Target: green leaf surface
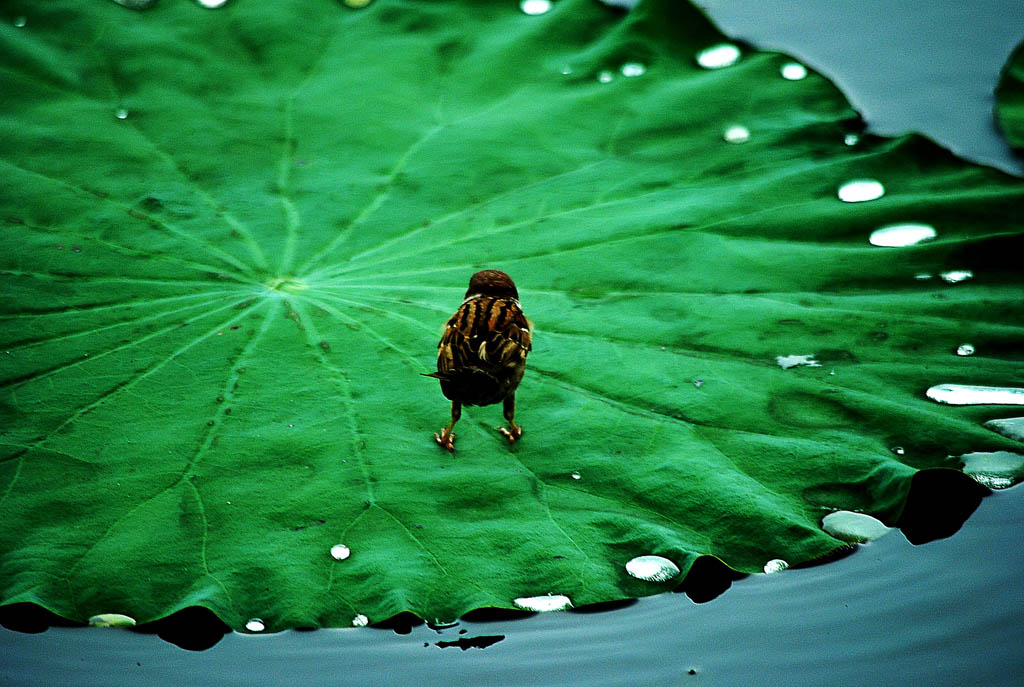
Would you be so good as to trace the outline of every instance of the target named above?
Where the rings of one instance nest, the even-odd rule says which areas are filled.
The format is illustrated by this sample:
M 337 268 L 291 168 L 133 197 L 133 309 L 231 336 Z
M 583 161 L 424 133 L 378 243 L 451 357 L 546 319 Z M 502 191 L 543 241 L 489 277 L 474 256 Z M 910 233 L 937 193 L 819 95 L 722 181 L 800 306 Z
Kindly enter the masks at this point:
M 1006 138 L 1013 147 L 1020 149 L 1024 148 L 1024 43 L 1020 43 L 1010 57 L 1002 72 L 996 90 L 997 105 L 996 110 L 996 118 Z
M 170 0 L 138 13 L 109 2 L 6 2 L 0 34 L 0 119 L 3 423 L 0 471 L 0 603 L 34 602 L 72 619 L 119 612 L 144 623 L 191 605 L 207 606 L 237 630 L 257 616 L 267 629 L 375 622 L 403 611 L 447 621 L 477 607 L 513 607 L 515 598 L 564 594 L 576 605 L 657 593 L 679 582 L 631 578 L 624 565 L 637 556 L 660 556 L 686 573 L 698 555 L 712 555 L 739 571 L 756 572 L 778 558 L 797 565 L 846 545 L 821 529 L 822 517 L 836 510 L 863 511 L 892 526 L 900 517 L 914 473 L 923 468 L 961 468 L 960 454 L 1019 450 L 1019 444 L 981 425 L 1015 413 L 1000 407 L 939 405 L 924 395 L 935 384 L 1020 385 L 1024 306 L 1021 302 L 1024 182 L 963 162 L 918 135 L 889 139 L 865 135 L 845 98 L 822 75 L 782 78 L 787 57 L 742 46 L 738 62 L 716 70 L 699 67 L 697 53 L 726 40 L 692 5 L 646 1 L 629 15 L 588 0 L 558 0 L 547 14 L 528 16 L 513 2 L 377 2 L 357 12 L 331 2 L 235 0 L 217 11 Z M 492 266 L 512 274 L 536 331 L 516 414 L 526 434 L 511 448 L 498 433 L 500 407 L 465 409 L 454 459 L 431 439 L 448 420 L 448 404 L 431 378 L 441 325 L 460 303 L 471 272 Z M 936 239 L 900 249 L 868 244 L 874 229 L 904 222 L 934 226 Z M 886 193 L 873 201 L 841 202 L 837 191 L 856 178 L 880 181 Z M 726 142 L 726 130 L 745 126 L 747 141 Z M 340 543 L 351 553 L 339 561 L 330 552 Z

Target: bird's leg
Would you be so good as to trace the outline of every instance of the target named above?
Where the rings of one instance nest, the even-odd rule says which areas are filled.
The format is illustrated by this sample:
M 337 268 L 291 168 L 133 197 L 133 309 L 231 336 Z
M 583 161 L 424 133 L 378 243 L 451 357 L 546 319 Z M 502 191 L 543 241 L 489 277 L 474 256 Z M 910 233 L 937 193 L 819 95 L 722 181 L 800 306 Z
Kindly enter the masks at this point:
M 499 428 L 499 432 L 508 439 L 510 443 L 513 443 L 522 436 L 523 431 L 522 427 L 518 426 L 514 423 L 515 401 L 515 394 L 514 392 L 504 399 L 503 406 L 503 413 L 510 426 L 510 430 L 504 427 Z
M 461 416 L 461 403 L 457 401 L 453 401 L 451 411 L 451 423 L 439 434 L 435 433 L 434 438 L 440 446 L 452 453 L 455 453 L 454 444 L 455 436 L 452 429 Z

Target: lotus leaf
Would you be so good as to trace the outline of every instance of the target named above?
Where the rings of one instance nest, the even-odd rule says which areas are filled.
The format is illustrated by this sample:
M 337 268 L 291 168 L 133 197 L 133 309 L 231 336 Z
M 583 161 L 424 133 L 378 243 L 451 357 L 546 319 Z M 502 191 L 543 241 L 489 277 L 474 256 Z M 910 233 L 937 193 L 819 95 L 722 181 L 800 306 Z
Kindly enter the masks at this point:
M 0 603 L 33 602 L 73 620 L 117 612 L 147 623 L 189 606 L 206 606 L 235 629 L 366 624 L 406 611 L 442 622 L 479 607 L 514 608 L 514 600 L 564 596 L 575 606 L 671 590 L 702 555 L 744 572 L 810 561 L 849 545 L 822 530 L 822 517 L 836 510 L 863 511 L 889 525 L 898 524 L 915 474 L 962 467 L 959 454 L 1020 449 L 981 423 L 1011 415 L 1003 407 L 939 405 L 924 394 L 934 384 L 1019 385 L 1024 336 L 1021 278 L 1023 183 L 995 170 L 964 162 L 920 136 L 869 136 L 841 92 L 814 70 L 781 72 L 793 59 L 730 41 L 688 2 L 647 0 L 628 13 L 590 0 L 556 0 L 548 12 L 527 15 L 514 0 L 378 1 L 358 9 L 323 0 L 233 1 L 216 10 L 165 0 L 142 12 L 110 2 L 10 0 L 3 6 L 0 132 L 1 276 Z M 516 414 L 526 434 L 512 447 L 498 432 L 500 407 L 465 409 L 453 457 L 431 439 L 448 420 L 448 404 L 431 378 L 441 326 L 461 301 L 470 275 L 481 268 L 501 268 L 513 276 L 536 331 Z M 899 247 L 870 245 L 874 230 L 905 222 L 935 228 L 934 239 Z M 661 556 L 681 569 L 675 580 L 633 578 L 624 565 L 639 556 Z

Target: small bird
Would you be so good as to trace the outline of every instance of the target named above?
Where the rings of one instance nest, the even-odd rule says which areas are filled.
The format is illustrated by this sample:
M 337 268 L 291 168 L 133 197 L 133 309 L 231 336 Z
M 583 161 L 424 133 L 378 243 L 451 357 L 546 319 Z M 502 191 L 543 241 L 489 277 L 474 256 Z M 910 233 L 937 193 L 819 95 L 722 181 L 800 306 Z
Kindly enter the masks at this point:
M 464 300 L 459 308 L 446 324 L 438 347 L 437 372 L 424 375 L 439 379 L 442 392 L 452 403 L 450 424 L 434 437 L 440 446 L 454 453 L 454 426 L 461 416 L 462 405 L 482 406 L 503 402 L 503 414 L 510 427 L 498 429 L 511 443 L 519 439 L 524 431 L 514 422 L 515 394 L 524 373 L 526 357 L 531 349 L 532 325 L 522 312 L 516 287 L 510 276 L 500 270 L 483 270 L 472 275 Z

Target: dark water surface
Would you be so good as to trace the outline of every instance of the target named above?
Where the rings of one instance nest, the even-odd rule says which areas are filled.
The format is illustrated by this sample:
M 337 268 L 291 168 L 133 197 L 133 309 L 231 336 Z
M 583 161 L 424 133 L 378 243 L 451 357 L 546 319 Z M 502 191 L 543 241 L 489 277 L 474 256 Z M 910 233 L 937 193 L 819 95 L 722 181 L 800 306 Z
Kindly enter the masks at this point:
M 830 565 L 742 579 L 710 603 L 696 604 L 680 593 L 648 598 L 616 611 L 596 614 L 558 613 L 517 620 L 466 622 L 437 632 L 421 625 L 403 636 L 388 630 L 353 629 L 252 636 L 231 634 L 207 652 L 187 652 L 148 634 L 57 627 L 36 636 L 0 629 L 0 685 L 216 684 L 377 685 L 627 685 L 1024 685 L 1024 486 L 990 495 L 956 536 L 914 547 L 897 531 Z M 918 130 L 968 158 L 1022 173 L 1024 168 L 995 133 L 992 115 L 992 92 L 999 70 L 1016 42 L 1024 38 L 1024 5 L 1019 0 L 913 3 L 884 0 L 702 0 L 726 32 L 761 46 L 789 52 L 837 81 L 877 134 Z

